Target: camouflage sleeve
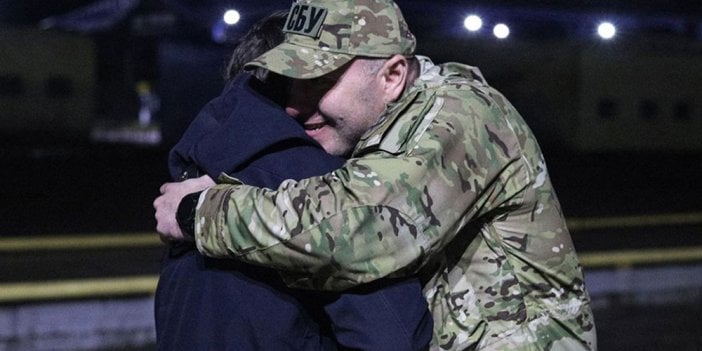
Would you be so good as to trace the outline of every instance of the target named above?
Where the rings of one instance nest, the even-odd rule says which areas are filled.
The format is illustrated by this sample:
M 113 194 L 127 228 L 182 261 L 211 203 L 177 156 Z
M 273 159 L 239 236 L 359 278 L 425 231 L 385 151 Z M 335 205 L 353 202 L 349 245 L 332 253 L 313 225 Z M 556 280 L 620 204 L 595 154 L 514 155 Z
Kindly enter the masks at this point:
M 499 202 L 501 182 L 495 182 L 496 177 L 507 177 L 518 169 L 507 160 L 502 148 L 508 147 L 490 127 L 478 122 L 483 114 L 497 113 L 494 106 L 489 106 L 477 97 L 469 100 L 448 98 L 436 100 L 442 105 L 438 114 L 425 129 L 414 132 L 405 140 L 411 140 L 398 155 L 381 150 L 348 161 L 343 168 L 327 175 L 297 181 L 287 180 L 276 191 L 237 184 L 224 184 L 213 187 L 201 195 L 196 216 L 196 239 L 199 250 L 205 255 L 215 257 L 230 257 L 284 271 L 288 282 L 291 286 L 328 290 L 340 290 L 383 277 L 409 274 L 417 271 L 434 253 L 443 249 L 461 227 L 472 217 L 490 208 L 493 202 Z

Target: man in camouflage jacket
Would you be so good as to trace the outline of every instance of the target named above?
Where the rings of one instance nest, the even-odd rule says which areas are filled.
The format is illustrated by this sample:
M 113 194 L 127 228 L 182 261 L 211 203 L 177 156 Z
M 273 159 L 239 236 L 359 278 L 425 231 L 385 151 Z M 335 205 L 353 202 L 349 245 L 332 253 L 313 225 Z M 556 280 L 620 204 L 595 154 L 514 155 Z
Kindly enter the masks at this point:
M 380 117 L 358 140 L 350 158 L 341 169 L 322 176 L 284 183 L 275 190 L 250 187 L 233 179 L 197 194 L 194 235 L 199 250 L 207 256 L 237 259 L 278 269 L 290 286 L 324 290 L 342 290 L 382 278 L 418 274 L 423 278 L 424 292 L 434 319 L 434 336 L 431 347 L 437 350 L 596 350 L 595 326 L 581 269 L 539 146 L 522 118 L 504 96 L 488 85 L 477 68 L 455 63 L 435 65 L 427 58 L 419 58 L 421 75 L 387 103 Z M 328 94 L 346 82 L 357 61 L 367 57 L 411 62 L 415 42 L 395 4 L 388 0 L 308 0 L 294 5 L 288 20 L 286 42 L 251 63 L 298 80 L 324 77 L 344 66 L 345 71 Z M 165 222 L 174 214 L 161 212 L 157 204 L 158 230 L 166 237 L 177 238 L 183 233 Z M 165 198 L 172 193 L 175 199 L 198 188 L 162 190 Z M 322 138 L 319 142 L 330 151 Z

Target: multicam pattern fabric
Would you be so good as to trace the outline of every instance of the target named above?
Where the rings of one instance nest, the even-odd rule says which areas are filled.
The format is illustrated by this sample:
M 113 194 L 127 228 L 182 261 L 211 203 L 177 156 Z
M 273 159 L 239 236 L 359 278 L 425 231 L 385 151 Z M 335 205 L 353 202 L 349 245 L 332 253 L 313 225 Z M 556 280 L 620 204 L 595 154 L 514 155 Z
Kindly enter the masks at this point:
M 350 61 L 354 56 L 377 57 L 389 57 L 395 54 L 413 55 L 416 45 L 415 37 L 409 30 L 401 11 L 392 0 L 300 0 L 294 4 L 284 27 L 286 34 L 285 42 L 249 63 L 247 67 L 256 66 L 265 68 L 285 76 L 302 79 L 316 78 L 339 68 Z M 321 21 L 321 32 L 315 31 Z
M 424 58 L 422 75 L 400 100 L 388 107 L 382 123 L 368 132 L 344 167 L 330 174 L 300 181 L 286 181 L 277 190 L 261 189 L 235 183 L 215 186 L 201 195 L 196 218 L 196 241 L 201 252 L 212 257 L 230 257 L 279 269 L 291 286 L 316 289 L 339 290 L 381 278 L 419 273 L 425 283 L 425 294 L 434 317 L 435 329 L 432 350 L 577 350 L 596 349 L 595 327 L 581 269 L 539 146 L 521 116 L 499 92 L 489 86 L 476 68 L 454 63 L 434 66 Z

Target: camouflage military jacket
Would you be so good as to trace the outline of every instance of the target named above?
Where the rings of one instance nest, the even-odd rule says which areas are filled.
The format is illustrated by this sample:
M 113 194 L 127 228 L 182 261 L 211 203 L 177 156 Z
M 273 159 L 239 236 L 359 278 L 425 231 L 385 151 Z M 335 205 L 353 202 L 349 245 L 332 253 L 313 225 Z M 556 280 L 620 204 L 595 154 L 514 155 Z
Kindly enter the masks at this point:
M 239 184 L 235 180 L 209 189 L 201 195 L 196 217 L 196 240 L 200 252 L 213 257 L 230 257 L 279 269 L 291 286 L 338 291 L 383 277 L 419 274 L 425 283 L 425 295 L 433 314 L 435 327 L 432 349 L 474 349 L 595 349 L 595 331 L 582 272 L 541 152 L 530 130 L 511 104 L 501 94 L 487 84 L 476 68 L 454 63 L 435 66 L 425 59 L 421 76 L 399 101 L 388 106 L 381 122 L 365 135 L 344 167 L 330 174 L 298 181 L 285 181 L 277 190 L 262 189 Z

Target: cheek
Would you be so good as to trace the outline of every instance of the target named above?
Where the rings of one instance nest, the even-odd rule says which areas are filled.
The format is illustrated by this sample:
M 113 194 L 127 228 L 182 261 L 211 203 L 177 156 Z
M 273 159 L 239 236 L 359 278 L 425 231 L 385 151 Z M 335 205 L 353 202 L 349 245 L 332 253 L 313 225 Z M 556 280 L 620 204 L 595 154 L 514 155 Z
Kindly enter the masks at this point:
M 322 114 L 327 117 L 336 120 L 346 118 L 347 112 L 351 107 L 349 103 L 350 101 L 347 94 L 342 90 L 335 89 L 335 90 L 330 91 L 319 100 L 319 109 Z

